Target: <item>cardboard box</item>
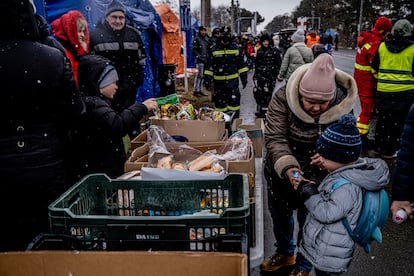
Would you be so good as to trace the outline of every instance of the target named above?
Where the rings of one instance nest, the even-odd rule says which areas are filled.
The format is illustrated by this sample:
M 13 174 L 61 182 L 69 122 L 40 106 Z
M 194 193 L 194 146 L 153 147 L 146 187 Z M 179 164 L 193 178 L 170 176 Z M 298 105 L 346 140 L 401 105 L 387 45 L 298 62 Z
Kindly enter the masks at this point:
M 148 135 L 147 137 L 148 130 L 144 130 L 133 139 L 130 142 L 131 147 L 131 151 L 132 151 L 141 146 L 147 143 Z
M 154 117 L 150 117 L 150 125 L 156 125 L 161 127 L 170 135 L 178 135 L 183 136 L 187 138 L 189 142 L 208 142 L 221 141 L 226 134 L 225 127 L 225 121 L 213 121 L 191 120 L 171 120 L 157 119 Z
M 135 149 L 131 154 L 130 158 L 125 162 L 124 167 L 125 172 L 129 172 L 135 170 L 140 170 L 144 166 L 148 166 L 148 157 L 149 147 L 147 143 L 142 146 Z M 255 160 L 253 151 L 253 147 L 251 144 L 249 155 L 246 160 L 226 161 L 228 173 L 243 173 L 247 174 L 251 173 L 255 176 Z M 198 143 L 192 143 L 190 142 L 185 144 L 203 152 L 214 149 L 219 150 L 226 142 L 212 142 L 201 145 Z M 166 143 L 167 147 L 174 143 Z M 254 186 L 254 180 L 252 184 Z
M 238 118 L 233 121 L 232 128 L 231 128 L 233 132 L 242 129 L 246 130 L 248 137 L 252 140 L 255 156 L 256 157 L 262 157 L 263 153 L 263 145 L 264 141 L 263 140 L 264 134 L 263 136 L 264 128 L 264 123 L 262 118 L 257 118 L 254 125 L 242 125 L 242 118 Z
M 112 252 L 62 251 L 33 251 L 31 252 L 10 252 L 0 253 L 0 275 L 27 276 L 25 275 L 40 276 L 60 276 L 75 275 L 84 276 L 88 275 L 111 276 L 115 275 L 132 276 L 138 275 L 155 276 L 163 275 L 174 276 L 188 275 L 207 276 L 215 275 L 238 276 L 248 276 L 248 258 L 246 254 L 230 253 L 204 252 L 142 252 L 134 251 Z
M 131 150 L 134 150 L 139 147 L 143 145 L 148 142 L 148 130 L 146 129 L 130 141 L 131 146 Z M 229 130 L 225 129 L 225 133 L 221 140 L 218 141 L 223 141 L 227 140 L 228 136 L 228 131 Z M 201 142 L 191 142 L 195 145 L 202 145 L 207 143 L 204 141 Z M 212 141 L 210 142 L 214 142 L 216 141 Z

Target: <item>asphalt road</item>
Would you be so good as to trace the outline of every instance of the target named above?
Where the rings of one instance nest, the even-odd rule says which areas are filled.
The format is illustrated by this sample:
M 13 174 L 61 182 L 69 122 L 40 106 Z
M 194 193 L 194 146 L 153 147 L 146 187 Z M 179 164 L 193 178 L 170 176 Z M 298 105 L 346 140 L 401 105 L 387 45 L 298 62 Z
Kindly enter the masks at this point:
M 389 219 L 383 231 L 383 244 L 372 243 L 371 253 L 367 254 L 360 246 L 356 246 L 355 254 L 347 275 L 363 276 L 377 276 L 410 275 L 414 275 L 414 222 L 409 222 L 398 225 L 394 223 Z M 253 124 L 255 119 L 256 105 L 252 93 L 253 88 L 252 75 L 252 71 L 249 74 L 249 84 L 242 92 L 240 117 L 243 119 L 243 124 Z M 264 259 L 269 258 L 274 252 L 273 244 L 274 240 L 270 215 L 267 206 L 266 183 L 263 183 L 263 188 L 264 196 L 263 200 L 264 236 Z M 340 69 L 353 75 L 353 66 L 355 59 L 355 50 L 340 49 L 333 54 L 336 66 Z M 257 276 L 261 275 L 258 267 L 251 267 L 251 276 Z M 265 275 L 289 275 L 290 269 L 286 269 L 275 273 Z M 392 170 L 392 162 L 390 162 L 390 169 Z M 256 173 L 263 173 L 258 171 Z

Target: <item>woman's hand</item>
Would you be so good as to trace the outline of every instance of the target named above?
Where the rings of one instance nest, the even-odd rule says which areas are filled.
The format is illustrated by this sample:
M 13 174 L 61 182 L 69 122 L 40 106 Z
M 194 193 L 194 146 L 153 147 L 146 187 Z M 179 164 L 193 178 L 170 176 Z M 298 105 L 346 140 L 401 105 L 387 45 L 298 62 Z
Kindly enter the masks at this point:
M 288 178 L 291 184 L 295 190 L 296 190 L 300 182 L 303 178 L 303 172 L 298 168 L 295 167 L 291 168 L 286 171 L 286 175 Z

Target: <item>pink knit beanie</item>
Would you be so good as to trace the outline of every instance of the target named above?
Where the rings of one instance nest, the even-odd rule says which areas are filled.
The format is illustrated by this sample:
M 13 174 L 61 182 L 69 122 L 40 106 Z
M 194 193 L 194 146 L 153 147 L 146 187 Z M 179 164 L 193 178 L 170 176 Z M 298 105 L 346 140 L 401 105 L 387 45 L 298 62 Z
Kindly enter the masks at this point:
M 299 87 L 299 93 L 303 96 L 314 100 L 329 101 L 334 97 L 336 89 L 335 76 L 335 68 L 333 59 L 331 55 L 324 53 L 318 56 L 312 63 L 307 71 L 303 76 L 300 82 Z

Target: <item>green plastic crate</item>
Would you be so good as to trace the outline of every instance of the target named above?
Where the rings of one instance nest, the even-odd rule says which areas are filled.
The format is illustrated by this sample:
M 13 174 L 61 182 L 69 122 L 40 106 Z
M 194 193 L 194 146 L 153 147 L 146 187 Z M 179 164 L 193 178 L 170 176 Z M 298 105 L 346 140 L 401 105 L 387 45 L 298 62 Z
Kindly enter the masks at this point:
M 224 248 L 226 242 L 242 239 L 244 244 L 249 230 L 249 196 L 247 175 L 241 174 L 230 174 L 222 180 L 125 180 L 111 179 L 103 174 L 93 174 L 85 177 L 67 191 L 58 199 L 49 206 L 51 233 L 71 235 L 83 240 L 92 249 L 115 250 L 119 249 L 150 250 L 235 251 L 231 249 L 220 250 L 220 246 Z

